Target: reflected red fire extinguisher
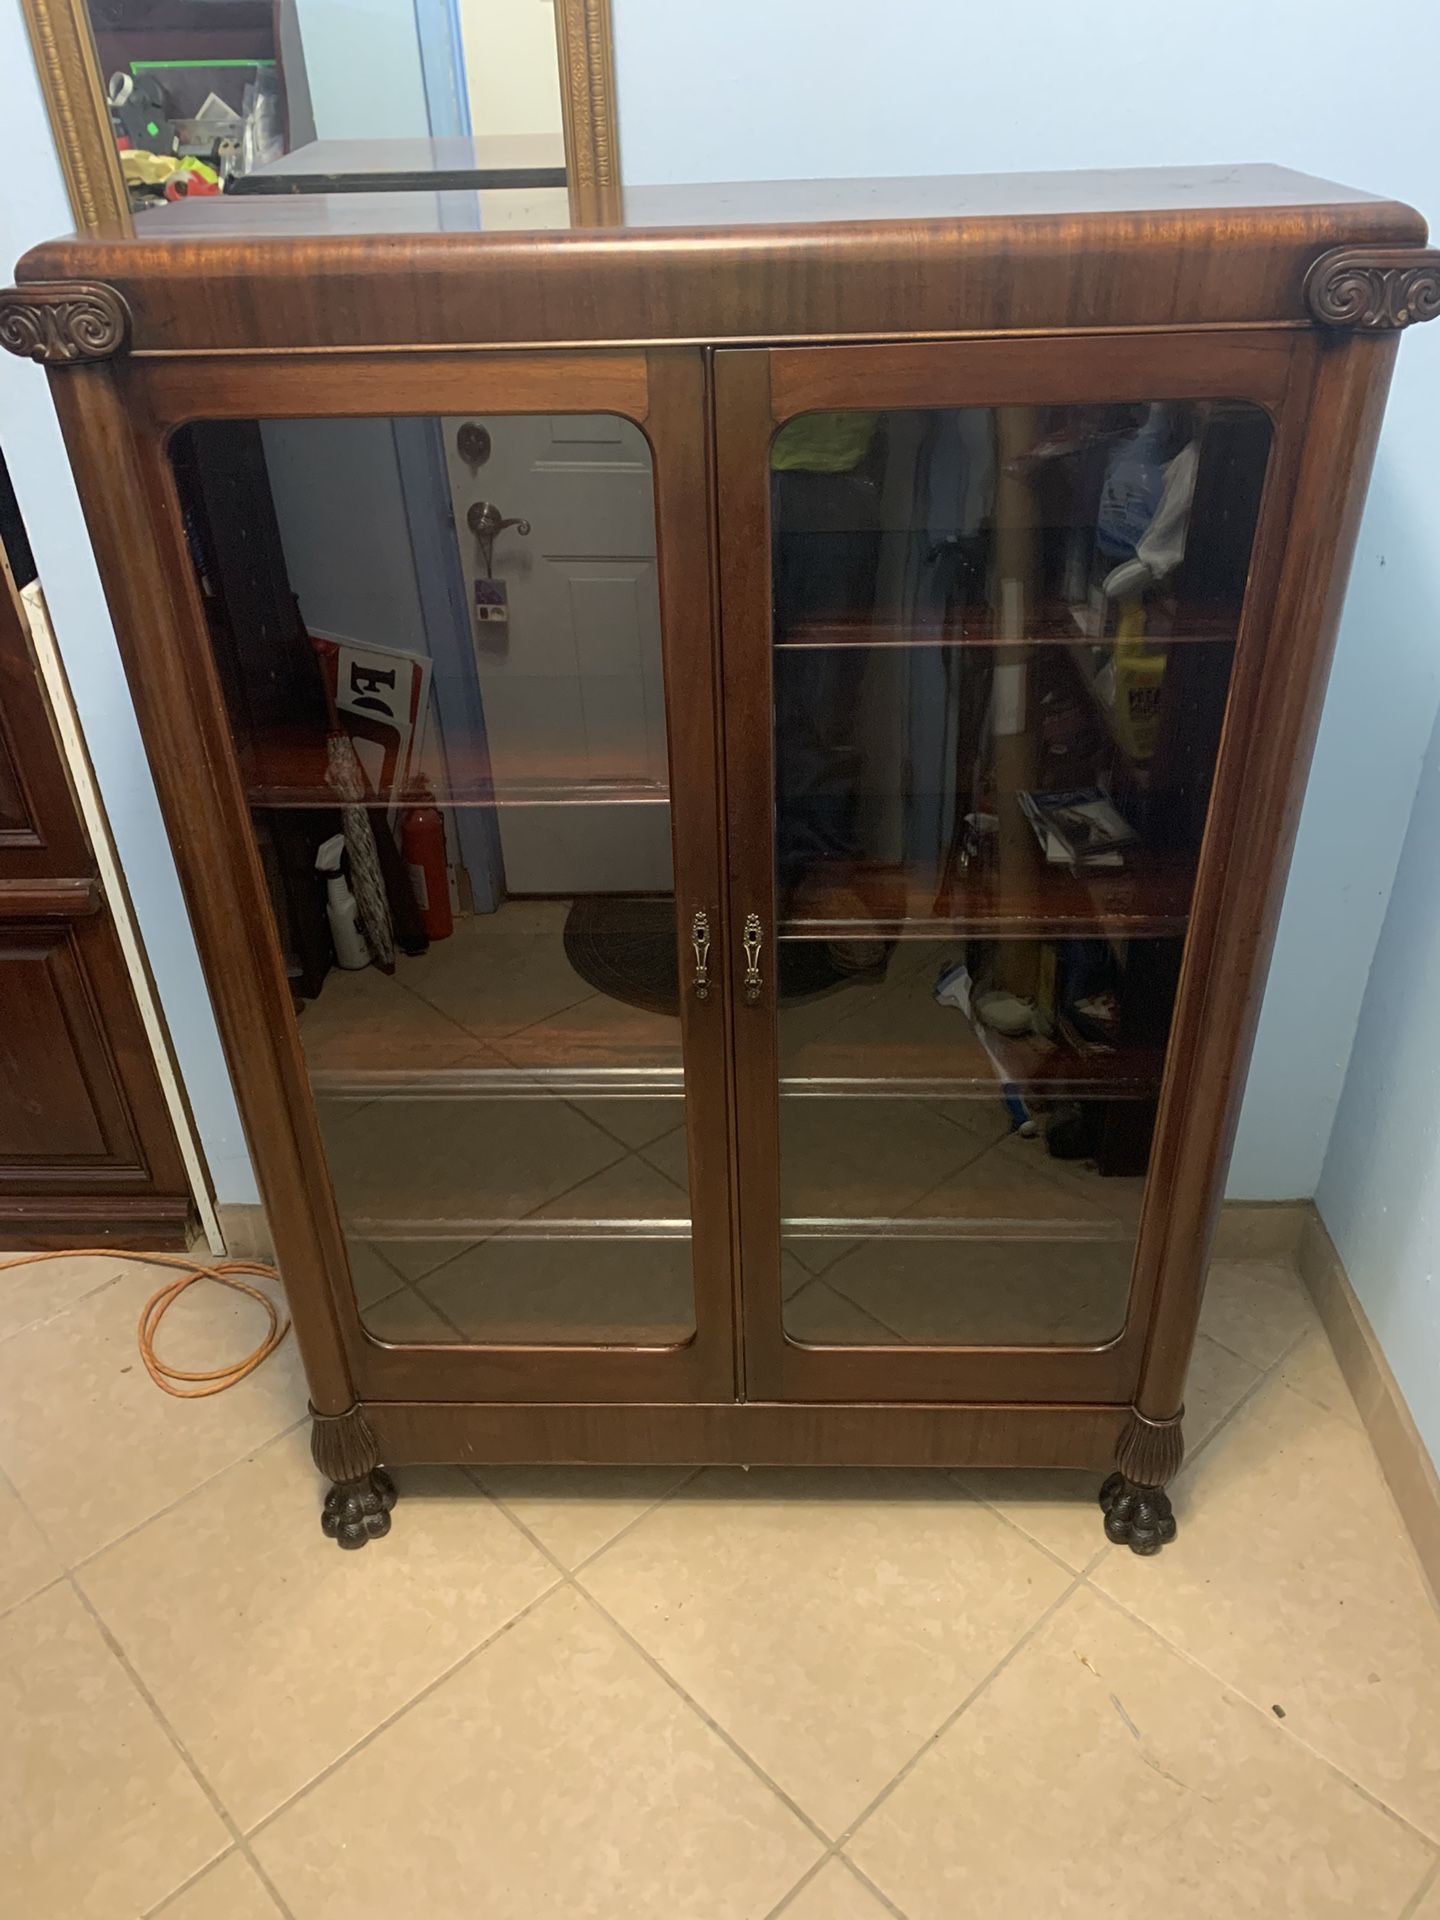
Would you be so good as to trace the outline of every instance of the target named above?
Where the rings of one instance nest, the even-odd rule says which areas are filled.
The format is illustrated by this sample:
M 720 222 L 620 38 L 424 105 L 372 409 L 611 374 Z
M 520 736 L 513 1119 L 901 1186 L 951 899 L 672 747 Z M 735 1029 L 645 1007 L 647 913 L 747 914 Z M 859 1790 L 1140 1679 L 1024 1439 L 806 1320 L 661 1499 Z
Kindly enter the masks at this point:
M 432 942 L 444 939 L 453 934 L 453 916 L 450 902 L 448 866 L 443 816 L 434 803 L 428 784 L 422 780 L 416 783 L 413 803 L 406 808 L 401 818 L 401 848 L 426 932 Z

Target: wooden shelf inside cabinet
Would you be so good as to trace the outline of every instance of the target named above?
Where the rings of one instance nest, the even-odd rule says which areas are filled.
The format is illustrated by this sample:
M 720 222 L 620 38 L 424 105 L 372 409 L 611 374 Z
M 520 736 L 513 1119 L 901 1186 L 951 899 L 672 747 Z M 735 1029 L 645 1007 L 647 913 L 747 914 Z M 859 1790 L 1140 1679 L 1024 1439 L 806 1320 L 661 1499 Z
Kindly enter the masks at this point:
M 955 1099 L 998 1096 L 1003 1087 L 1034 1098 L 1147 1099 L 1159 1089 L 1164 1058 L 1160 1048 L 1128 1048 L 1080 1053 L 1062 1044 L 989 1035 L 984 1046 L 962 1014 L 937 1008 L 937 1026 L 949 1018 L 959 1034 L 908 1044 L 845 1042 L 825 1034 L 782 1056 L 781 1095 L 812 1098 Z
M 903 650 L 933 648 L 984 648 L 1091 647 L 1098 642 L 1079 630 L 1068 606 L 1026 621 L 1021 632 L 998 631 L 997 616 L 988 610 L 977 610 L 964 624 L 879 621 L 860 617 L 796 624 L 773 642 L 776 652 L 837 649 Z M 1157 644 L 1169 646 L 1210 645 L 1234 640 L 1233 620 L 1197 618 L 1186 622 L 1183 631 L 1151 635 Z
M 683 1071 L 678 1067 L 594 1066 L 562 1066 L 525 1070 L 520 1068 L 416 1065 L 408 1068 L 375 1068 L 328 1066 L 311 1059 L 310 1082 L 316 1094 L 333 1101 L 420 1100 L 486 1101 L 563 1099 L 589 1102 L 634 1099 L 680 1101 L 684 1094 Z M 683 1118 L 677 1106 L 675 1124 Z
M 1105 935 L 1125 938 L 1178 936 L 1186 927 L 1194 881 L 1193 860 L 1138 852 L 1126 868 L 1078 872 L 1040 862 L 1038 855 L 1022 870 L 1003 874 L 972 870 L 962 879 L 937 886 L 933 868 L 831 865 L 803 883 L 779 923 L 779 938 L 829 940 L 1066 937 Z
M 784 1242 L 796 1240 L 851 1240 L 988 1242 L 999 1241 L 1124 1244 L 1134 1239 L 1134 1226 L 1121 1219 L 1024 1219 L 1000 1213 L 978 1212 L 950 1217 L 785 1214 L 780 1222 Z
M 463 748 L 448 750 L 449 776 L 442 791 L 435 781 L 434 803 L 444 808 L 638 804 L 665 805 L 669 803 L 669 786 L 642 767 L 613 767 L 597 773 L 586 764 L 567 764 L 562 755 L 546 754 L 543 765 L 507 770 L 498 777 Z M 242 758 L 242 777 L 251 807 L 290 810 L 335 808 L 340 802 L 326 778 L 326 746 L 322 737 L 279 738 L 270 736 L 252 742 Z

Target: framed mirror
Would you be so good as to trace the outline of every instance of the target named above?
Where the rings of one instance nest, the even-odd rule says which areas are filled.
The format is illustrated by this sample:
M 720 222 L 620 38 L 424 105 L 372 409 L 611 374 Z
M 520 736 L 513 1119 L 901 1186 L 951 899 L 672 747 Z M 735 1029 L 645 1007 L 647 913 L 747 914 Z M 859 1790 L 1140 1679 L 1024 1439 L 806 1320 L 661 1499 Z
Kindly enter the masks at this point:
M 124 232 L 187 198 L 446 189 L 566 194 L 569 219 L 599 225 L 612 218 L 618 190 L 609 0 L 22 0 L 78 226 L 89 231 Z

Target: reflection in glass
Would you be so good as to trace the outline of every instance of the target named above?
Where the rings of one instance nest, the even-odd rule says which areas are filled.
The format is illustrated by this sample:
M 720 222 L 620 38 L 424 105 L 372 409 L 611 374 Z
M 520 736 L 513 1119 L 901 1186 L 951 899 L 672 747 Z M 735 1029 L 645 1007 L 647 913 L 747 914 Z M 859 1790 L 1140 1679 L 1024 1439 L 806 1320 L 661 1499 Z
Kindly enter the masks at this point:
M 565 187 L 560 67 L 553 9 L 520 0 L 414 0 L 410 5 L 361 9 L 272 0 L 86 0 L 111 123 L 131 204 L 137 211 L 228 195 L 323 193 L 328 191 L 515 190 L 531 194 Z
M 362 1311 L 372 1333 L 395 1341 L 673 1345 L 694 1331 L 687 1145 L 651 459 L 639 429 L 605 416 L 206 423 L 176 437 L 176 479 L 281 944 Z
M 772 446 L 775 768 L 782 1219 L 787 1332 L 819 1344 L 1095 1344 L 1120 1332 L 1179 965 L 1222 723 L 1269 435 L 1264 414 L 1243 405 L 1211 404 L 810 414 L 784 427 Z

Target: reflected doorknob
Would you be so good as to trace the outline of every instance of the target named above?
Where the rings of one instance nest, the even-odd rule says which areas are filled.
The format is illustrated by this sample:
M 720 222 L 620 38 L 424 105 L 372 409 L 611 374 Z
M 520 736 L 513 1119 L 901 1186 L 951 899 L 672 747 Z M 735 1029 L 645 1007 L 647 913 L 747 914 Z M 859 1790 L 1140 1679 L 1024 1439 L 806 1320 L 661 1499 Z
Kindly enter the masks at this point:
M 502 531 L 514 527 L 522 537 L 530 535 L 531 527 L 527 520 L 517 517 L 503 517 L 497 505 L 487 501 L 477 501 L 468 509 L 467 524 L 474 535 L 484 541 L 492 541 Z

